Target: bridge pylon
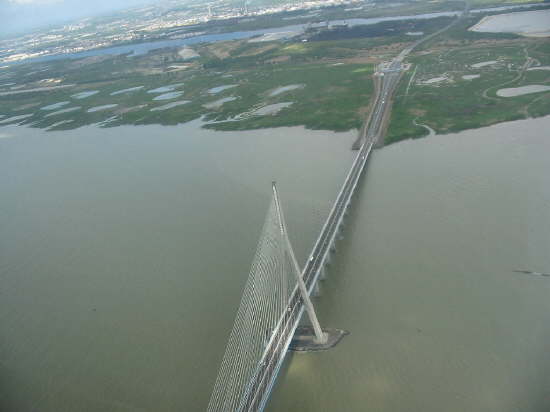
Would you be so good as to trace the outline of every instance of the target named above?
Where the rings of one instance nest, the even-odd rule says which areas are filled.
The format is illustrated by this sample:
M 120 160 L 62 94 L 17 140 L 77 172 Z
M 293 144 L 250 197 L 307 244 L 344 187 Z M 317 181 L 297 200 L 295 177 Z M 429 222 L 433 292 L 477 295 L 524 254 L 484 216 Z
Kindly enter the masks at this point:
M 299 290 L 309 319 L 313 327 L 315 334 L 314 342 L 317 344 L 326 344 L 329 336 L 322 330 L 308 292 L 304 282 L 301 268 L 300 268 L 294 253 L 287 231 L 286 224 L 280 202 L 276 186 L 276 182 L 272 182 L 272 188 L 277 214 L 279 218 L 281 234 L 284 243 L 291 259 Z
M 323 350 L 332 347 L 341 339 L 342 333 L 335 334 L 332 329 L 322 330 L 309 295 L 313 285 L 311 275 L 306 276 L 307 270 L 311 271 L 311 263 L 319 263 L 320 255 L 313 261 L 309 260 L 303 270 L 299 266 L 290 242 L 283 213 L 275 184 L 273 184 L 273 192 L 258 244 L 235 319 L 207 409 L 208 412 L 258 412 L 263 410 L 287 351 L 291 345 L 298 329 L 300 331 L 298 339 L 300 343 L 295 350 Z M 298 327 L 304 311 L 308 314 L 311 325 Z

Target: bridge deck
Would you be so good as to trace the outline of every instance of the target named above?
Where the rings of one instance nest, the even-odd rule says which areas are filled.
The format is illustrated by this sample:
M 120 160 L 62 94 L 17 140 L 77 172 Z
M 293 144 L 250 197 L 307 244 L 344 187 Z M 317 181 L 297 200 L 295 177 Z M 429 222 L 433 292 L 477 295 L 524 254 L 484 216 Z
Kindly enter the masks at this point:
M 361 130 L 363 134 L 357 142 L 363 142 L 316 242 L 302 273 L 309 295 L 311 293 L 326 263 L 341 224 L 373 147 L 382 133 L 382 127 L 390 107 L 390 99 L 402 73 L 402 62 L 410 52 L 418 46 L 445 31 L 468 13 L 468 2 L 460 18 L 451 22 L 448 26 L 421 39 L 411 46 L 405 49 L 379 73 L 381 85 L 378 89 L 373 110 L 368 120 L 368 125 Z M 293 336 L 304 311 L 304 304 L 297 286 L 293 291 L 286 310 L 280 318 L 247 389 L 238 410 L 243 412 L 260 411 L 264 409 L 266 403 Z
M 383 80 L 376 101 L 373 114 L 370 119 L 369 127 L 365 128 L 364 141 L 356 157 L 308 259 L 303 271 L 303 278 L 310 295 L 325 265 L 346 212 L 373 147 L 377 140 L 388 104 L 389 99 L 400 75 L 400 63 L 393 62 Z M 264 408 L 293 336 L 304 310 L 304 305 L 297 287 L 293 292 L 286 311 L 282 316 L 266 347 L 263 357 L 242 401 L 239 411 L 260 411 Z

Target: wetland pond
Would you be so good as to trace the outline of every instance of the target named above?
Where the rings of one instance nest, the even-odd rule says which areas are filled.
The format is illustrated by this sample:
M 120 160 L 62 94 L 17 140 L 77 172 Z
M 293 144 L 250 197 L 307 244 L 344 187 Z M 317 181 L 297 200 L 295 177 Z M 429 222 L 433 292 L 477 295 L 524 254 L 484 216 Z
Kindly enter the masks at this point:
M 227 85 L 223 85 L 211 88 L 207 91 L 210 94 L 217 94 L 225 90 L 233 88 L 239 86 L 236 84 L 229 84 Z
M 493 65 L 499 62 L 495 60 L 490 60 L 492 61 L 487 61 L 476 63 L 471 65 L 472 68 L 480 68 Z
M 299 260 L 303 264 L 356 154 L 350 148 L 357 134 L 311 131 L 298 127 L 235 132 L 213 132 L 196 121 L 175 127 L 129 126 L 102 129 L 91 126 L 63 132 L 8 125 L 0 128 L 0 186 L 2 192 L 0 266 L 3 293 L 0 302 L 0 372 L 4 380 L 0 388 L 0 410 L 55 412 L 88 410 L 107 412 L 134 410 L 159 412 L 205 410 L 241 297 L 270 198 L 272 180 L 277 180 L 291 239 Z M 514 272 L 520 270 L 550 273 L 550 141 L 545 131 L 550 128 L 550 117 L 494 125 L 487 128 L 402 142 L 374 151 L 357 193 L 319 298 L 314 299 L 322 325 L 347 329 L 352 333 L 331 351 L 288 356 L 268 406 L 268 411 L 319 411 L 528 412 L 549 411 L 548 382 L 550 378 L 550 278 Z
M 161 94 L 152 99 L 154 100 L 152 101 L 156 101 L 169 100 L 174 99 L 179 97 L 184 93 L 181 91 L 176 91 L 174 92 L 170 92 Z
M 270 92 L 268 96 L 273 97 L 289 91 L 300 89 L 304 88 L 306 86 L 303 84 L 291 84 L 293 85 L 282 86 L 278 87 Z
M 60 108 L 69 104 L 71 103 L 68 101 L 63 101 L 61 102 L 60 102 L 48 105 L 40 108 L 40 110 L 48 111 L 60 109 Z
M 511 88 L 507 88 L 499 89 L 496 93 L 497 96 L 504 97 L 512 97 L 519 96 L 527 94 L 543 92 L 550 91 L 550 86 L 546 85 L 526 85 L 518 87 Z
M 485 17 L 478 23 L 470 29 L 471 31 L 497 33 L 514 33 L 529 36 L 550 36 L 550 10 L 531 10 L 533 11 L 518 12 L 488 16 Z
M 224 104 L 228 102 L 234 101 L 238 99 L 239 98 L 234 96 L 231 96 L 223 98 L 205 104 L 202 106 L 208 109 L 215 109 L 220 108 Z
M 180 100 L 182 101 L 177 101 L 166 104 L 161 106 L 155 107 L 150 109 L 151 112 L 168 110 L 169 109 L 173 108 L 190 103 L 192 101 L 186 100 Z
M 111 96 L 115 96 L 116 95 L 129 93 L 133 92 L 138 91 L 144 88 L 144 86 L 135 86 L 137 87 L 133 87 L 120 90 L 110 93 Z
M 0 118 L 0 125 L 18 121 L 26 119 L 32 116 L 33 116 L 32 112 L 31 114 L 28 114 L 13 116 L 5 118 L 4 117 L 6 116 L 2 115 Z
M 118 104 L 104 104 L 106 105 L 101 105 L 90 108 L 86 111 L 89 113 L 97 112 L 106 110 L 114 108 L 118 106 Z
M 276 114 L 283 109 L 289 107 L 294 103 L 292 102 L 280 102 L 282 103 L 277 103 L 264 106 L 255 110 L 250 114 L 254 115 L 274 115 Z
M 146 92 L 152 94 L 158 93 L 162 93 L 171 92 L 180 87 L 184 85 L 184 83 L 176 83 L 178 84 L 174 84 L 160 87 L 150 90 Z M 131 88 L 119 91 L 118 93 L 127 92 L 136 90 L 140 90 L 139 89 L 138 87 L 134 87 L 132 88 Z
M 98 90 L 94 90 L 92 91 L 85 91 L 72 95 L 71 97 L 75 99 L 84 99 L 88 97 L 90 97 L 100 92 Z

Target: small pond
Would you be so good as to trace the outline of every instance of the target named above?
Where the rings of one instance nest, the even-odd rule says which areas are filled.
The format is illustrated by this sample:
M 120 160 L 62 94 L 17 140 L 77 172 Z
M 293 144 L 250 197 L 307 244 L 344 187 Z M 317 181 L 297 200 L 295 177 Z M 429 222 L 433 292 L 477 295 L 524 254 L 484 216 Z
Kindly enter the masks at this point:
M 519 87 L 511 88 L 505 88 L 501 89 L 496 92 L 497 96 L 504 97 L 512 97 L 524 95 L 528 94 L 541 92 L 550 91 L 550 86 L 546 85 L 527 85 Z
M 129 93 L 140 90 L 144 88 L 143 84 L 142 86 L 133 87 L 120 90 L 110 93 L 110 96 L 114 96 L 116 95 Z
M 236 100 L 238 98 L 233 96 L 229 96 L 229 97 L 222 98 L 212 102 L 203 105 L 203 107 L 207 108 L 208 109 L 215 109 L 221 107 L 224 103 Z
M 175 84 L 159 87 L 148 91 L 147 93 L 152 93 L 150 94 L 159 93 L 164 93 L 173 91 L 177 88 L 183 85 L 185 83 L 178 83 L 176 84 Z
M 282 86 L 275 89 L 269 93 L 270 98 L 271 97 L 276 96 L 289 91 L 303 88 L 306 86 L 303 84 L 291 84 L 293 85 Z
M 71 102 L 67 101 L 63 101 L 57 103 L 48 105 L 41 108 L 41 110 L 49 111 L 50 110 L 56 110 L 60 108 L 69 104 Z
M 102 105 L 93 107 L 87 110 L 88 113 L 91 113 L 106 110 L 113 108 L 118 106 L 118 104 L 105 104 L 107 105 Z
M 172 102 L 164 105 L 153 108 L 150 109 L 151 112 L 168 110 L 169 109 L 179 106 L 187 104 L 191 102 L 192 101 L 186 100 L 182 100 L 180 101 Z
M 94 90 L 92 91 L 85 91 L 72 95 L 71 97 L 75 99 L 84 99 L 94 95 L 100 92 L 98 90 Z
M 251 114 L 255 115 L 275 115 L 281 110 L 292 105 L 294 103 L 292 102 L 280 102 L 282 103 L 278 103 L 265 106 L 260 108 L 256 110 Z
M 237 86 L 237 84 L 228 84 L 230 85 L 225 85 L 214 87 L 208 90 L 208 93 L 211 94 L 216 94 L 228 89 L 233 88 Z
M 170 92 L 159 95 L 152 99 L 155 101 L 158 101 L 174 99 L 179 97 L 184 93 L 181 91 L 172 91 L 174 92 Z

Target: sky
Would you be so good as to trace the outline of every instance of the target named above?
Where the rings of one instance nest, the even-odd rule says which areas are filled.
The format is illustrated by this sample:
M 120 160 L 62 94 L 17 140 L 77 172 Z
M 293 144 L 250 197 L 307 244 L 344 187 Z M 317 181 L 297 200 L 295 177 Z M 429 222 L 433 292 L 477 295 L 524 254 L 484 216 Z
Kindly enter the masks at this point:
M 53 23 L 58 23 L 68 21 L 74 19 L 96 15 L 113 10 L 126 8 L 146 3 L 154 2 L 156 0 L 0 0 L 0 36 L 5 35 L 13 34 L 35 28 L 43 27 Z

